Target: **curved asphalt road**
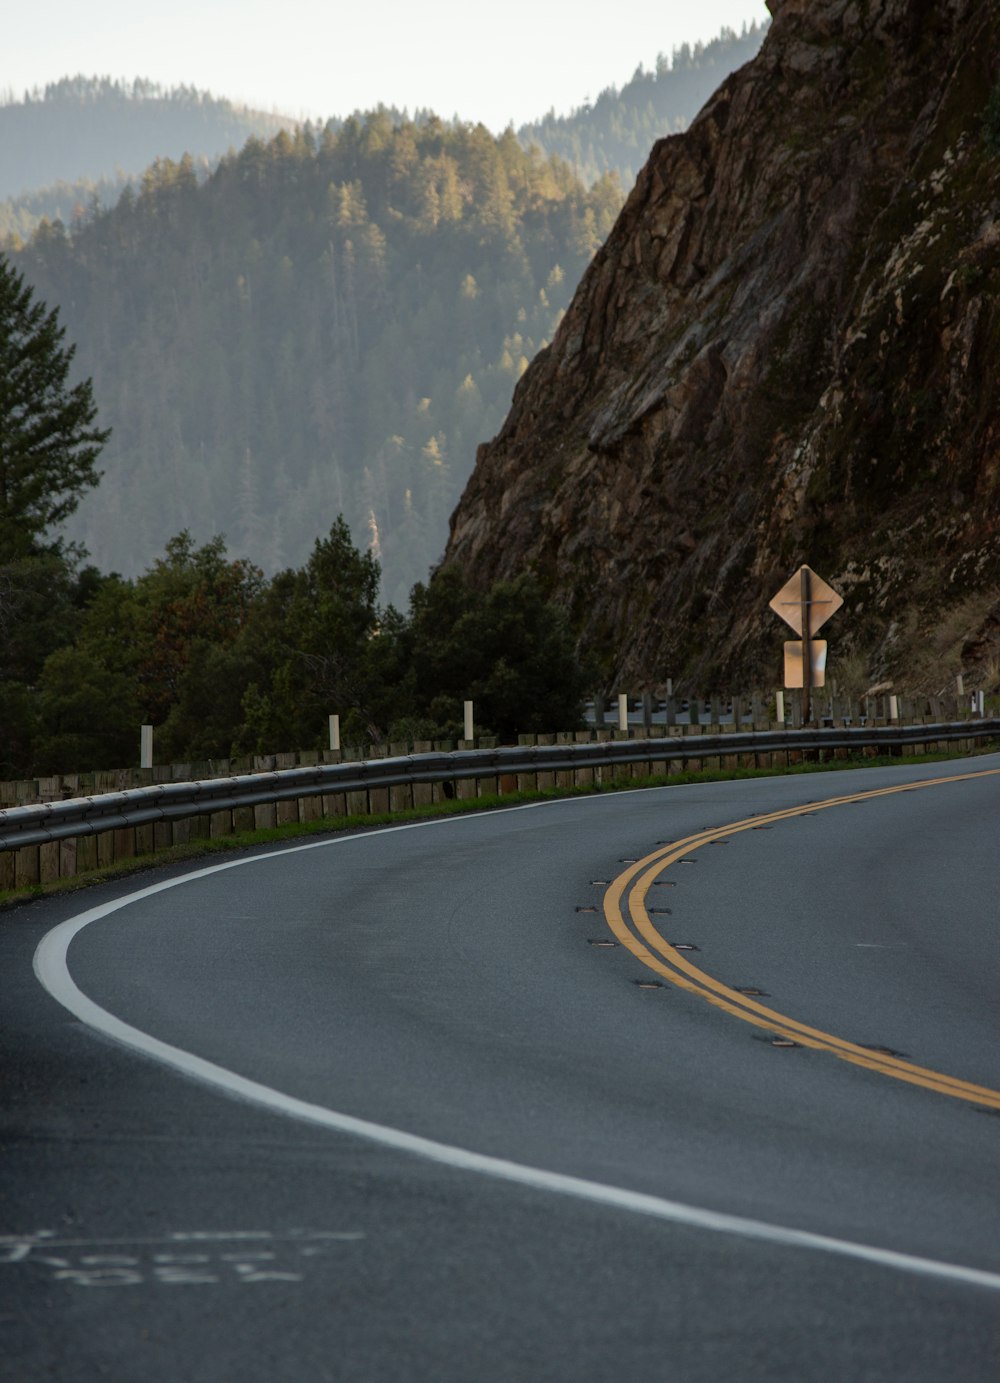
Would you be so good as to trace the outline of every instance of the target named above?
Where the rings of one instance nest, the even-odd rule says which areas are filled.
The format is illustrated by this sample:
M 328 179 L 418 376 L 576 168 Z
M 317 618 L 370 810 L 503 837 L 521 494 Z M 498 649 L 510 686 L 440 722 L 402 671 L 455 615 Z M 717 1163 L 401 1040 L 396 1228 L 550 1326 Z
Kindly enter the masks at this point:
M 993 1383 L 1000 1376 L 999 1101 L 997 814 L 1000 758 L 955 764 L 737 782 L 569 801 L 247 856 L 99 915 L 72 939 L 64 978 L 54 937 L 40 965 L 59 993 L 71 987 L 141 1034 L 269 1090 L 284 1112 L 236 1100 L 94 1033 L 38 987 L 30 968 L 36 945 L 59 921 L 184 871 L 15 910 L 0 927 L 7 1083 L 0 1175 L 0 1377 L 20 1380 L 412 1380 L 416 1383 L 742 1379 Z M 603 915 L 612 881 L 663 845 L 758 814 L 770 825 L 692 848 L 647 886 L 648 923 L 713 980 L 765 992 L 750 1003 L 977 1088 L 954 1098 L 805 1045 L 774 1047 L 771 1033 L 673 984 L 617 938 Z M 767 816 L 808 802 L 974 771 L 978 776 L 775 820 Z M 506 1180 L 489 1158 L 577 1181 Z M 374 1138 L 337 1130 L 337 1115 L 377 1125 Z M 430 1157 L 401 1145 L 393 1130 L 434 1142 Z

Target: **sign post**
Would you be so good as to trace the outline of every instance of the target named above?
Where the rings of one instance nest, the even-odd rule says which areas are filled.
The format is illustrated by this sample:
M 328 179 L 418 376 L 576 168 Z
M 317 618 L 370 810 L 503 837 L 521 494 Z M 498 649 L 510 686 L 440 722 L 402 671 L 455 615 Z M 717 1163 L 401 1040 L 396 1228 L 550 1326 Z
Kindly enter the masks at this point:
M 785 642 L 785 686 L 803 688 L 803 724 L 808 723 L 811 717 L 810 698 L 811 690 L 825 685 L 827 643 L 814 637 L 826 620 L 841 607 L 844 599 L 804 563 L 771 601 L 770 608 L 800 635 L 800 640 Z

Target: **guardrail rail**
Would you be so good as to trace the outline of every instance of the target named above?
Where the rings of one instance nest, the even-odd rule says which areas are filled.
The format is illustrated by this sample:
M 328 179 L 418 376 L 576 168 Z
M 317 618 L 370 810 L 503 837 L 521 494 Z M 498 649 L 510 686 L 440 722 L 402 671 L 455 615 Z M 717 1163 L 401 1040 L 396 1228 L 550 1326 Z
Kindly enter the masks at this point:
M 662 737 L 581 743 L 555 743 L 428 753 L 310 766 L 185 782 L 175 782 L 0 810 L 0 890 L 70 876 L 122 858 L 153 852 L 181 841 L 333 815 L 368 814 L 405 808 L 442 797 L 474 797 L 541 787 L 570 787 L 598 782 L 604 770 L 631 768 L 635 777 L 671 772 L 670 765 L 767 767 L 791 763 L 814 752 L 835 757 L 957 746 L 967 748 L 1000 736 L 1000 718 L 957 722 L 745 731 L 705 734 L 692 727 Z

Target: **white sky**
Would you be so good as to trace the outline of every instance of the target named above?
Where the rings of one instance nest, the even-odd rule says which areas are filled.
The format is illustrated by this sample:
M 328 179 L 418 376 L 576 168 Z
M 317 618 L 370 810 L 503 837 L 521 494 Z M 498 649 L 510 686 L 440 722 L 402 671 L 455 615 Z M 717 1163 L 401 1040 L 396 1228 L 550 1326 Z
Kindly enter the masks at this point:
M 442 116 L 482 121 L 494 130 L 532 120 L 553 107 L 560 114 L 596 97 L 605 86 L 625 84 L 641 61 L 648 68 L 680 43 L 714 38 L 723 26 L 735 27 L 768 17 L 764 0 L 520 0 L 485 6 L 469 0 L 352 0 L 348 5 L 332 0 L 177 0 L 152 6 L 145 0 L 17 0 L 6 8 L 0 45 L 0 92 L 19 99 L 24 91 L 68 75 L 145 77 L 167 86 L 186 84 L 262 109 L 322 119 L 383 103 L 407 108 L 430 107 Z

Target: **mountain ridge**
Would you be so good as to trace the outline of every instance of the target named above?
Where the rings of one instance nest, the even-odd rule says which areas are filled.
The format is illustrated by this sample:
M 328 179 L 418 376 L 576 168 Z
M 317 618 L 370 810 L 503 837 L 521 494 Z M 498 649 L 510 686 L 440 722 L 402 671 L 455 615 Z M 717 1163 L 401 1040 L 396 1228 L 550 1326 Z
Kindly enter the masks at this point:
M 158 158 L 180 159 L 186 153 L 196 160 L 220 156 L 252 135 L 268 138 L 282 130 L 293 131 L 301 122 L 279 114 L 253 110 L 189 86 L 167 88 L 143 78 L 126 81 L 77 74 L 25 93 L 23 99 L 0 102 L 0 200 L 15 201 L 60 183 L 83 192 L 87 185 L 108 182 L 113 192 L 122 175 L 138 178 Z
M 144 172 L 158 159 L 178 160 L 189 154 L 203 178 L 232 147 L 241 147 L 248 137 L 271 138 L 281 129 L 310 128 L 318 139 L 324 129 L 340 129 L 346 116 L 311 123 L 278 113 L 253 110 L 231 100 L 187 86 L 167 88 L 143 78 L 121 81 L 78 74 L 0 102 L 0 235 L 27 239 L 43 218 L 68 224 L 94 206 L 111 207 L 130 181 L 137 190 Z M 743 63 L 760 45 L 764 28 L 755 24 L 741 33 L 726 29 L 708 42 L 680 46 L 669 60 L 661 53 L 654 70 L 644 72 L 641 63 L 629 83 L 603 89 L 595 101 L 558 117 L 554 111 L 517 129 L 517 139 L 527 151 L 535 144 L 545 157 L 554 154 L 570 163 L 588 185 L 615 171 L 625 187 L 630 186 L 654 139 L 668 130 L 685 126 L 714 88 L 719 74 Z M 409 122 L 409 113 L 383 105 L 396 125 Z M 427 111 L 413 114 L 414 124 L 435 117 Z

